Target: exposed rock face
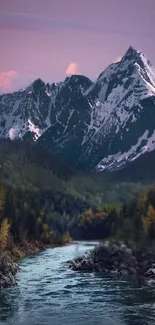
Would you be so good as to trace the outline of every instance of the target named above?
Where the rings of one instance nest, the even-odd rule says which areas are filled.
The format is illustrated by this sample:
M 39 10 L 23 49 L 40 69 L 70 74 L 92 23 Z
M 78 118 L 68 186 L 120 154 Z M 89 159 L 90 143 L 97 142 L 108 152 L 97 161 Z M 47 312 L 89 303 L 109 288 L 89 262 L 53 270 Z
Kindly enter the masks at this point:
M 72 166 L 76 166 L 86 170 L 95 170 L 99 171 L 108 170 L 116 170 L 121 168 L 144 153 L 150 151 L 155 150 L 155 128 L 154 124 L 155 116 L 155 69 L 143 54 L 130 46 L 120 62 L 113 63 L 104 70 L 94 83 L 86 77 L 79 75 L 75 75 L 68 77 L 62 82 L 49 84 L 45 84 L 41 79 L 37 79 L 25 89 L 9 94 L 0 95 L 0 138 L 9 138 L 14 139 L 19 138 L 37 142 L 44 147 L 51 153 Z
M 145 253 L 140 251 L 136 251 L 130 248 L 123 244 L 115 245 L 107 242 L 96 247 L 93 251 L 86 255 L 82 257 L 76 259 L 70 262 L 70 268 L 75 271 L 84 271 L 97 272 L 110 273 L 116 275 L 120 274 L 125 275 L 137 275 L 151 277 L 155 277 L 155 254 L 149 251 Z
M 15 263 L 11 261 L 10 257 L 6 254 L 2 254 L 0 257 L 0 288 L 6 288 L 11 286 L 16 285 L 16 280 L 15 276 L 18 269 L 18 265 Z

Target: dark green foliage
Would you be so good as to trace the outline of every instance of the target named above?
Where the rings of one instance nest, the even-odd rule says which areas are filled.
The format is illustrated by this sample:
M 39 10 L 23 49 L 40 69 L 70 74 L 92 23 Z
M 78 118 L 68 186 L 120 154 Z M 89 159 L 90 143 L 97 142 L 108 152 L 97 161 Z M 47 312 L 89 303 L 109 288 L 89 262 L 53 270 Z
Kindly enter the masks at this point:
M 45 152 L 41 148 L 29 143 L 23 141 L 19 141 L 12 142 L 8 140 L 2 140 L 0 144 L 1 153 L 0 162 L 1 173 L 0 184 L 2 188 L 0 196 L 2 220 L 7 216 L 9 221 L 11 234 L 16 242 L 23 243 L 26 241 L 37 240 L 47 244 L 54 243 L 62 243 L 64 237 L 67 238 L 66 234 L 70 218 L 79 214 L 84 210 L 88 209 L 88 204 L 84 200 L 70 194 L 66 187 L 66 183 L 74 172 L 70 169 L 62 165 Z M 2 193 L 6 192 L 5 199 Z
M 90 206 L 99 206 L 105 203 L 120 202 L 122 203 L 130 201 L 135 195 L 150 185 L 150 176 L 145 178 L 145 168 L 146 164 L 143 164 L 143 167 L 140 172 L 140 178 L 138 172 L 138 165 L 137 169 L 133 168 L 133 176 L 130 181 L 130 173 L 127 167 L 127 172 L 123 170 L 119 172 L 107 173 L 85 173 L 69 167 L 63 164 L 53 157 L 42 148 L 37 145 L 25 141 L 19 140 L 13 142 L 9 140 L 0 140 L 0 154 L 1 176 L 6 184 L 10 186 L 15 185 L 29 190 L 36 189 L 42 190 L 49 189 L 53 191 L 53 192 L 58 191 L 63 195 L 69 195 L 78 198 L 82 201 L 87 201 Z M 151 175 L 151 168 L 149 168 L 147 174 Z M 150 159 L 148 163 L 150 165 Z M 153 176 L 151 182 L 153 182 Z
M 105 205 L 100 208 L 96 209 L 90 209 L 84 212 L 80 215 L 74 221 L 69 224 L 69 229 L 74 238 L 81 239 L 91 240 L 96 239 L 102 239 L 113 236 L 115 234 L 117 227 L 117 222 L 116 222 L 121 210 L 121 206 L 118 204 L 119 205 L 108 204 L 110 205 Z
M 150 184 L 148 174 L 151 170 L 146 174 L 146 180 L 143 173 L 147 160 L 145 155 L 139 159 L 144 159 L 144 162 L 138 170 L 139 161 L 135 161 L 127 168 L 121 171 L 113 173 L 104 173 L 92 174 L 80 172 L 65 166 L 59 162 L 37 145 L 22 141 L 0 140 L 0 149 L 1 153 L 0 158 L 1 177 L 0 182 L 2 186 L 0 201 L 1 219 L 8 218 L 10 226 L 10 230 L 16 242 L 23 242 L 34 239 L 46 243 L 63 243 L 63 238 L 68 237 L 67 231 L 69 231 L 73 238 L 82 239 L 101 239 L 113 236 L 123 237 L 128 238 L 130 233 L 133 240 L 139 240 L 143 237 L 154 238 L 154 234 L 155 224 L 154 223 L 155 195 L 153 190 L 148 192 L 148 204 L 137 208 L 137 201 L 133 201 L 130 205 L 123 205 L 128 202 L 139 192 L 147 188 Z M 132 177 L 132 183 L 129 179 L 131 172 Z M 124 207 L 120 210 L 120 204 Z M 152 165 L 149 159 L 148 164 Z M 134 168 L 137 162 L 137 169 Z M 138 176 L 143 175 L 142 179 Z
M 25 190 L 18 187 L 13 187 L 7 188 L 7 190 L 5 202 L 4 207 L 4 217 L 6 214 L 11 225 L 11 231 L 14 238 L 16 242 L 21 242 L 26 239 L 29 240 L 33 240 L 34 239 L 39 240 L 42 238 L 44 231 L 48 229 L 48 242 L 46 236 L 46 243 L 50 242 L 50 232 L 54 231 L 55 237 L 60 239 L 67 232 L 68 228 L 68 224 L 70 220 L 70 216 L 77 216 L 83 209 L 87 209 L 88 205 L 84 202 L 82 202 L 78 199 L 74 199 L 68 195 L 64 196 L 58 192 L 53 192 L 49 190 L 40 191 L 38 190 Z
M 29 165 L 41 168 L 48 171 L 53 174 L 65 179 L 69 177 L 73 174 L 73 169 L 63 164 L 61 164 L 59 160 L 54 157 L 51 157 L 51 156 L 45 149 L 35 145 L 34 143 L 29 143 L 31 142 L 21 140 L 11 141 L 8 139 L 2 139 L 4 140 L 0 140 L 0 161 L 7 162 L 15 165 L 19 163 L 18 162 L 24 166 L 29 166 Z
M 139 196 L 127 205 L 125 204 L 121 205 L 117 204 L 110 204 L 102 206 L 100 209 L 90 209 L 84 212 L 75 219 L 69 225 L 69 229 L 71 233 L 75 238 L 80 239 L 84 239 L 88 240 L 112 238 L 116 240 L 122 240 L 126 242 L 134 242 L 138 244 L 143 246 L 148 245 L 155 241 L 155 188 L 152 188 L 150 191 L 144 192 Z

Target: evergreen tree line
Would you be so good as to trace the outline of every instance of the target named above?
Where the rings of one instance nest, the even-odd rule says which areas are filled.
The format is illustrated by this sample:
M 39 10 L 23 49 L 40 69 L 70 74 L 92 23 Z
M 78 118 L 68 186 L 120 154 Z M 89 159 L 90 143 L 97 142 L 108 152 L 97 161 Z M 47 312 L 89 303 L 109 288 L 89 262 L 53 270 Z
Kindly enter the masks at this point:
M 103 239 L 112 237 L 122 239 L 130 239 L 138 242 L 142 241 L 147 242 L 154 240 L 155 234 L 155 190 L 153 189 L 144 192 L 143 189 L 147 186 L 140 183 L 128 183 L 122 182 L 118 183 L 115 173 L 107 174 L 102 175 L 96 174 L 89 175 L 74 171 L 58 162 L 54 158 L 37 146 L 20 140 L 13 142 L 9 140 L 0 140 L 0 247 L 10 249 L 12 242 L 23 245 L 34 240 L 44 244 L 55 245 L 62 244 L 68 240 L 70 236 L 74 239 Z M 129 203 L 125 205 L 123 198 L 130 194 L 129 188 L 131 191 L 131 197 L 141 189 L 143 193 Z
M 155 188 L 145 192 L 140 195 L 134 200 L 128 204 L 112 204 L 104 205 L 98 208 L 91 207 L 85 202 L 71 196 L 49 190 L 40 190 L 36 189 L 30 190 L 17 186 L 11 187 L 7 187 L 2 183 L 0 183 L 0 245 L 2 249 L 6 248 L 11 237 L 14 243 L 23 245 L 27 242 L 36 240 L 43 244 L 62 244 L 71 238 L 76 239 L 88 240 L 97 239 L 114 238 L 124 240 L 131 240 L 139 243 L 148 244 L 155 240 Z
M 149 245 L 154 242 L 155 238 L 155 187 L 149 190 L 144 192 L 135 199 L 128 204 L 112 204 L 104 205 L 94 210 L 90 208 L 86 211 L 79 215 L 74 222 L 73 227 L 71 233 L 76 237 L 89 240 L 92 239 L 98 239 L 113 238 L 119 240 L 128 241 L 132 241 L 141 245 Z
M 68 195 L 65 196 L 58 192 L 53 192 L 50 190 L 33 190 L 24 189 L 21 187 L 16 186 L 12 187 L 7 187 L 1 183 L 0 186 L 0 216 L 1 234 L 0 241 L 1 247 L 6 246 L 6 236 L 9 240 L 9 234 L 15 244 L 19 244 L 24 245 L 28 242 L 36 240 L 40 243 L 49 245 L 53 244 L 55 245 L 64 243 L 70 239 L 69 229 L 72 218 L 88 208 L 87 202 L 83 202 Z

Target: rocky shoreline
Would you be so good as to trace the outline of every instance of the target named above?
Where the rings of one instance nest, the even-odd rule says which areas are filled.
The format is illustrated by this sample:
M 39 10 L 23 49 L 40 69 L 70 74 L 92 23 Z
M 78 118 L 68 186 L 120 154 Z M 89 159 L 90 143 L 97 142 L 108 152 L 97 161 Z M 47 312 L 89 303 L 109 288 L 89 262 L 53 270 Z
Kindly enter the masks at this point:
M 60 245 L 46 245 L 40 244 L 37 242 L 30 242 L 32 243 L 27 243 L 27 245 L 22 245 L 14 246 L 14 250 L 6 253 L 7 252 L 1 252 L 0 255 L 0 289 L 9 287 L 13 286 L 17 284 L 16 275 L 17 272 L 19 268 L 18 264 L 15 262 L 17 262 L 22 258 L 29 255 L 34 254 L 40 253 L 48 248 L 52 248 L 62 246 Z M 67 245 L 67 243 L 64 244 Z
M 125 275 L 144 276 L 155 280 L 155 253 L 152 249 L 142 250 L 136 250 L 121 243 L 119 244 L 112 244 L 107 242 L 99 245 L 93 249 L 94 250 L 89 253 L 77 258 L 72 261 L 69 261 L 69 266 L 72 270 L 77 271 L 102 272 L 100 273 L 119 275 Z
M 17 284 L 16 279 L 16 274 L 18 269 L 18 265 L 14 262 L 13 262 L 8 254 L 4 253 L 1 255 L 0 256 L 0 288 L 5 288 L 13 286 Z
M 0 289 L 9 287 L 17 285 L 16 274 L 19 268 L 18 264 L 16 262 L 21 258 L 29 255 L 38 253 L 45 250 L 46 248 L 45 246 L 37 244 L 33 242 L 23 246 L 18 246 L 14 247 L 13 251 L 7 252 L 1 252 L 0 255 Z

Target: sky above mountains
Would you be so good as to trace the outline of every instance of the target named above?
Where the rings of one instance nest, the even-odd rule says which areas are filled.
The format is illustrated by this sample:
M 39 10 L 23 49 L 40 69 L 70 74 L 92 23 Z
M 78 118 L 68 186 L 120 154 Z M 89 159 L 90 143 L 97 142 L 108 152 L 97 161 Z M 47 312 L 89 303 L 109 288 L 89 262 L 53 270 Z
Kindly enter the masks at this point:
M 155 44 L 154 40 L 155 20 L 155 0 L 77 0 L 10 0 L 0 1 L 0 36 L 1 42 L 0 65 L 0 92 L 7 92 L 24 87 L 40 76 L 44 80 L 50 82 L 63 80 L 66 75 L 75 74 L 84 74 L 94 80 L 102 70 L 103 70 L 112 62 L 119 60 L 130 45 L 144 52 L 155 67 Z

